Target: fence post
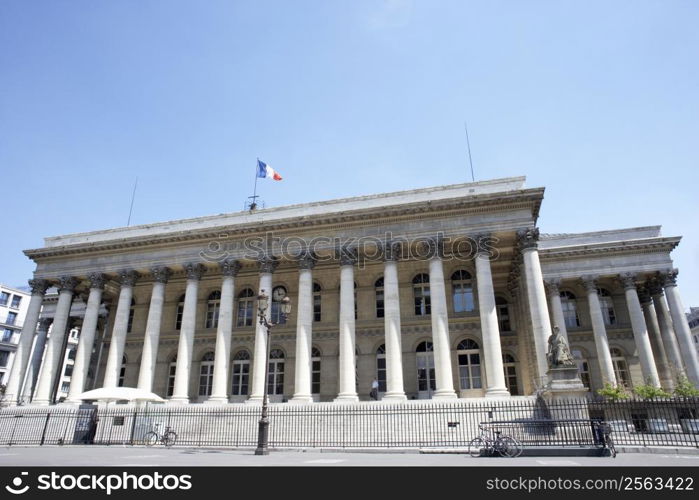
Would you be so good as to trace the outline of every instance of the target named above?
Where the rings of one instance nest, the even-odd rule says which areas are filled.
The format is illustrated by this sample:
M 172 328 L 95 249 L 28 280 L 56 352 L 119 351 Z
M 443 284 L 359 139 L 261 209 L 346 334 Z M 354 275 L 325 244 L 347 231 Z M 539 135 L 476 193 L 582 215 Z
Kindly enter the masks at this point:
M 47 412 L 45 423 L 42 434 L 40 445 L 43 445 L 45 441 L 46 431 L 47 433 L 47 428 L 50 416 L 50 412 Z
M 131 428 L 130 445 L 133 446 L 134 444 L 134 437 L 136 422 L 138 413 L 136 409 L 133 414 L 133 420 Z

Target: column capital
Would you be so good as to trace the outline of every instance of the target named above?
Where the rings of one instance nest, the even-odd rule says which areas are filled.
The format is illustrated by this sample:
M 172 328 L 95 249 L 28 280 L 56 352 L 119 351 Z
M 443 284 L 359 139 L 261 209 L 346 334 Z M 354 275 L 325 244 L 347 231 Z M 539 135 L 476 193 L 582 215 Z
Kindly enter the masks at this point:
M 673 286 L 677 286 L 677 282 L 676 282 L 678 274 L 678 269 L 674 268 L 663 273 L 658 273 L 658 278 L 663 288 L 665 288 Z
M 398 261 L 402 255 L 402 243 L 397 241 L 389 241 L 384 242 L 381 246 L 381 251 L 383 255 L 384 261 Z
M 590 275 L 582 276 L 580 280 L 586 290 L 587 293 L 597 293 L 597 276 Z
M 646 285 L 647 289 L 651 296 L 660 296 L 664 293 L 662 285 L 660 281 L 655 277 L 648 280 Z
M 140 276 L 135 270 L 125 269 L 118 272 L 118 279 L 122 287 L 126 286 L 129 287 L 133 287 Z
M 552 279 L 544 280 L 544 285 L 548 294 L 549 295 L 553 295 L 557 296 L 560 295 L 560 289 L 561 279 L 557 278 Z
M 638 286 L 637 291 L 639 298 L 639 300 L 642 305 L 645 304 L 649 304 L 652 300 L 649 292 L 646 286 Z
M 299 268 L 305 270 L 310 270 L 314 268 L 317 260 L 315 255 L 310 252 L 305 252 L 297 257 L 296 261 Z
M 44 317 L 39 319 L 39 324 L 38 329 L 42 331 L 47 331 L 53 322 L 54 318 L 52 317 Z
M 202 275 L 206 270 L 205 266 L 199 263 L 195 263 L 189 262 L 191 263 L 185 263 L 184 266 L 185 272 L 188 280 L 200 280 Z
M 68 291 L 73 292 L 78 284 L 78 280 L 74 277 L 70 276 L 63 276 L 59 278 L 57 287 L 60 294 L 61 291 Z
M 434 258 L 444 258 L 444 243 L 443 238 L 440 234 L 435 236 L 426 238 L 422 243 L 427 251 L 427 258 L 431 259 Z
M 166 284 L 171 276 L 172 272 L 169 267 L 163 266 L 156 266 L 151 268 L 151 273 L 155 282 Z
M 98 272 L 93 272 L 88 275 L 89 289 L 96 289 L 103 290 L 106 282 L 108 278 L 104 273 Z
M 473 236 L 473 241 L 476 243 L 475 248 L 475 255 L 481 255 L 486 254 L 489 258 L 490 254 L 491 248 L 488 244 L 492 236 L 488 233 L 481 233 Z
M 538 249 L 538 242 L 540 237 L 540 233 L 539 228 L 535 227 L 533 228 L 527 228 L 521 229 L 517 231 L 517 237 L 519 245 L 521 250 L 534 249 Z
M 50 282 L 45 279 L 35 278 L 37 279 L 31 279 L 28 281 L 31 291 L 33 295 L 44 295 L 46 291 L 50 286 Z
M 279 261 L 273 257 L 266 255 L 257 260 L 258 264 L 260 273 L 273 273 L 277 267 L 279 263 Z
M 637 274 L 628 272 L 630 273 L 623 273 L 618 276 L 619 281 L 622 283 L 624 289 L 627 290 L 632 289 L 636 289 L 636 284 Z
M 242 266 L 240 262 L 236 260 L 225 260 L 220 263 L 221 272 L 222 272 L 223 276 L 227 276 L 236 277 Z
M 340 266 L 353 266 L 357 263 L 358 259 L 358 249 L 355 247 L 349 247 L 345 246 L 337 249 L 337 255 L 340 261 Z

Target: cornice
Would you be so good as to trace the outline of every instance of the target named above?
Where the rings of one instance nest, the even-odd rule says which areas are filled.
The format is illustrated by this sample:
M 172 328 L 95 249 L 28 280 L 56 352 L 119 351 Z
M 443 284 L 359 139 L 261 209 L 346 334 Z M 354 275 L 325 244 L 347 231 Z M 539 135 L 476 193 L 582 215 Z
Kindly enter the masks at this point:
M 565 258 L 575 256 L 586 256 L 604 254 L 655 253 L 665 251 L 669 252 L 676 248 L 681 238 L 679 237 L 668 237 L 666 238 L 657 238 L 646 240 L 626 241 L 608 242 L 596 244 L 590 244 L 553 248 L 539 249 L 539 257 L 543 260 L 553 260 L 559 258 Z

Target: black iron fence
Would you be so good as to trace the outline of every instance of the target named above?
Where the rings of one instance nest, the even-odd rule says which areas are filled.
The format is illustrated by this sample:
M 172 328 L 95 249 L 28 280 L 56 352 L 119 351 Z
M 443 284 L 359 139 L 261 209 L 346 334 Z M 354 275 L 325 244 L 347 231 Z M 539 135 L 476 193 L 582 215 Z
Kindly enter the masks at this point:
M 616 446 L 650 446 L 699 447 L 699 398 L 634 401 L 600 402 L 585 400 L 571 400 L 545 403 L 541 398 L 513 398 L 494 402 L 461 400 L 455 402 L 411 401 L 402 404 L 366 403 L 347 405 L 320 403 L 309 405 L 272 404 L 269 409 L 270 429 L 269 441 L 272 448 L 444 448 L 465 449 L 469 441 L 479 434 L 479 424 L 488 423 L 519 439 L 525 447 L 581 447 L 598 445 L 592 422 L 605 421 L 611 425 Z M 27 445 L 114 444 L 143 445 L 146 434 L 152 431 L 162 434 L 168 426 L 178 434 L 175 446 L 225 447 L 240 448 L 256 446 L 260 406 L 232 405 L 221 406 L 191 405 L 187 406 L 153 405 L 142 407 L 115 405 L 104 407 L 19 407 L 0 410 L 0 445 Z

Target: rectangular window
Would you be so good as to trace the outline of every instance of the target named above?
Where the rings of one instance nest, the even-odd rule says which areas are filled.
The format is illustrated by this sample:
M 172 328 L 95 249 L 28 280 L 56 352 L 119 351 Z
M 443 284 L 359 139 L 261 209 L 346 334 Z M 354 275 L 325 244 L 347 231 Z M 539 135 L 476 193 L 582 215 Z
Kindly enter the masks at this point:
M 321 378 L 320 365 L 321 362 L 318 360 L 312 361 L 312 394 L 320 394 L 320 382 Z
M 383 290 L 377 290 L 376 293 L 376 317 L 379 318 L 383 318 L 384 316 L 384 294 Z
M 174 389 L 174 385 L 176 369 L 176 364 L 172 363 L 169 368 L 168 379 L 167 394 L 165 394 L 169 397 L 173 395 Z
M 69 382 L 63 382 L 61 386 L 61 392 L 66 393 L 68 393 L 69 392 L 70 384 Z
M 131 333 L 132 332 L 135 309 L 131 308 L 129 314 L 128 322 L 127 327 L 127 333 Z
M 7 343 L 11 342 L 11 341 L 13 334 L 13 330 L 9 329 L 5 329 L 3 333 L 2 340 L 2 342 L 6 342 Z
M 0 367 L 6 367 L 8 362 L 10 352 L 8 351 L 0 351 Z
M 10 307 L 15 308 L 19 308 L 21 303 L 22 297 L 18 295 L 13 295 L 12 301 Z
M 72 376 L 73 370 L 73 365 L 71 364 L 68 365 L 67 364 L 65 370 L 64 375 L 67 376 Z
M 14 325 L 16 321 L 17 315 L 17 313 L 13 312 L 8 312 L 6 322 L 6 324 L 10 325 Z
M 10 294 L 7 292 L 0 292 L 0 306 L 7 306 L 9 300 Z

